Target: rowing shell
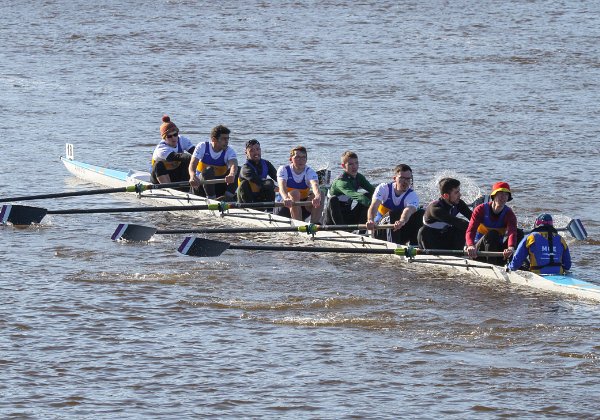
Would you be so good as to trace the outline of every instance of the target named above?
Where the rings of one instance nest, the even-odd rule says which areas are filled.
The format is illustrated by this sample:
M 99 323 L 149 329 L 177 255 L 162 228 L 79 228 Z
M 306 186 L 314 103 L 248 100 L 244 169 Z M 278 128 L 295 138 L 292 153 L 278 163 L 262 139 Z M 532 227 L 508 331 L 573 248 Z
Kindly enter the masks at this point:
M 498 282 L 522 285 L 542 290 L 600 302 L 600 286 L 566 275 L 558 275 L 544 276 L 524 271 L 506 271 L 505 267 L 498 266 L 457 256 L 418 255 L 410 258 L 393 256 L 395 258 L 401 258 L 408 262 L 417 262 L 425 264 L 434 264 L 439 267 L 474 275 Z M 150 173 L 138 171 L 122 171 L 97 166 L 75 160 L 72 145 L 67 145 L 67 157 L 61 157 L 61 160 L 69 172 L 81 179 L 104 186 L 117 187 L 127 186 L 136 183 L 150 183 Z M 230 209 L 223 212 L 213 211 L 192 211 L 201 218 L 214 217 L 222 217 L 246 224 L 261 227 L 286 226 L 303 226 L 307 223 L 252 209 Z M 369 249 L 396 249 L 397 244 L 343 231 L 324 231 L 305 236 L 312 240 L 333 243 L 346 247 Z M 168 189 L 145 191 L 139 195 L 154 203 L 159 204 L 169 203 L 175 205 L 215 204 L 219 202 L 176 190 Z M 291 233 L 295 235 L 302 235 L 299 233 Z

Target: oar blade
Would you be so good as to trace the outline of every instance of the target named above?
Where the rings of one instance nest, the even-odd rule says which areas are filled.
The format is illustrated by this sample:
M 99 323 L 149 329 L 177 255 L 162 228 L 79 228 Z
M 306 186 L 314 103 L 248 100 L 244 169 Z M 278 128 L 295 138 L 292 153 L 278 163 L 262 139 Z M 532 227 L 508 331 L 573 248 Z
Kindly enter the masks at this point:
M 47 209 L 38 207 L 19 205 L 3 205 L 0 209 L 0 224 L 12 223 L 14 225 L 29 225 L 33 223 L 40 223 L 43 218 L 47 213 Z
M 220 255 L 231 246 L 229 243 L 225 242 L 193 237 L 186 237 L 180 246 L 178 252 L 185 255 L 199 257 L 215 257 Z
M 112 240 L 143 241 L 149 241 L 155 233 L 156 233 L 157 229 L 153 227 L 140 225 L 121 223 L 117 228 L 111 237 Z
M 580 219 L 573 219 L 568 223 L 567 228 L 568 232 L 575 238 L 578 240 L 585 240 L 588 236 L 588 234 Z

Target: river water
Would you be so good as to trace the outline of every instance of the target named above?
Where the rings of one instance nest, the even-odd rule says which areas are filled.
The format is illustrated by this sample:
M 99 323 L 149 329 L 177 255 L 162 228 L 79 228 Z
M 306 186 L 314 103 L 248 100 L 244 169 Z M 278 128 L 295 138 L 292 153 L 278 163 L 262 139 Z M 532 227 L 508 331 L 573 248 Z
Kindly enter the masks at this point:
M 510 182 L 515 199 L 511 203 L 525 228 L 540 211 L 549 211 L 563 226 L 570 217 L 581 217 L 591 237 L 582 242 L 569 239 L 577 277 L 600 283 L 597 267 L 600 223 L 595 201 L 600 177 L 598 107 L 600 71 L 599 2 L 516 2 L 268 1 L 226 2 L 176 1 L 37 1 L 1 2 L 0 105 L 5 142 L 0 180 L 1 197 L 98 188 L 69 176 L 58 159 L 67 143 L 74 143 L 76 159 L 121 169 L 145 169 L 157 140 L 161 116 L 166 113 L 192 141 L 206 140 L 211 128 L 221 122 L 232 129 L 232 145 L 241 155 L 246 139 L 260 139 L 265 157 L 280 166 L 293 146 L 301 143 L 309 148 L 309 166 L 338 169 L 338 156 L 348 148 L 358 151 L 362 171 L 375 182 L 387 181 L 395 164 L 408 162 L 414 170 L 416 189 L 424 201 L 434 198 L 431 186 L 440 173 L 457 173 L 470 197 L 499 180 Z M 119 221 L 168 227 L 225 225 L 227 221 L 158 213 L 150 214 L 51 216 L 32 229 L 1 228 L 0 321 L 0 414 L 6 418 L 179 418 L 183 417 L 364 418 L 591 418 L 600 416 L 599 305 L 415 265 L 405 266 L 391 258 L 231 251 L 216 259 L 191 259 L 175 253 L 181 237 L 166 235 L 146 244 L 114 244 L 109 237 Z M 27 202 L 51 209 L 138 205 L 137 199 L 123 194 Z M 228 240 L 256 243 L 292 243 L 290 236 L 248 235 Z

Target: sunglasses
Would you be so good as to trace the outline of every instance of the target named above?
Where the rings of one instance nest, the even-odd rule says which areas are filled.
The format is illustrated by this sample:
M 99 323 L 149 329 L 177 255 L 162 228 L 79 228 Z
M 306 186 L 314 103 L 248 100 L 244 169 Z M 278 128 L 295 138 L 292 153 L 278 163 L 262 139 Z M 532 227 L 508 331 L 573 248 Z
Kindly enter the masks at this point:
M 176 133 L 171 133 L 166 135 L 166 138 L 176 137 L 178 136 L 178 132 L 174 132 Z
M 258 145 L 260 146 L 260 144 L 258 140 L 253 139 L 246 142 L 246 148 L 250 148 L 251 146 Z

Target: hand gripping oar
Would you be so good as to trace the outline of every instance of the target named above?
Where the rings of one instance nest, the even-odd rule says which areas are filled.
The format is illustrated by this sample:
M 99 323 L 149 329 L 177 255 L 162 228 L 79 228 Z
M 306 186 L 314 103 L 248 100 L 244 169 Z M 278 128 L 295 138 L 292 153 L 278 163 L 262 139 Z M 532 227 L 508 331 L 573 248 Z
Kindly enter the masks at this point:
M 50 210 L 44 208 L 19 205 L 3 205 L 0 209 L 0 224 L 12 223 L 14 225 L 28 225 L 34 223 L 40 223 L 44 216 L 48 214 L 86 214 L 109 213 L 136 212 L 182 211 L 193 210 L 213 210 L 223 212 L 230 209 L 257 208 L 265 208 L 282 207 L 284 203 L 275 202 L 241 203 L 233 202 L 221 202 L 213 204 L 199 205 L 167 206 L 149 207 L 132 207 L 110 208 Z M 295 202 L 294 206 L 309 205 L 311 202 Z
M 201 233 L 205 234 L 220 233 L 232 233 L 293 232 L 308 233 L 306 234 L 313 235 L 320 231 L 336 231 L 343 230 L 347 231 L 360 230 L 366 230 L 366 224 L 340 225 L 323 225 L 311 224 L 299 226 L 266 227 L 252 228 L 198 228 L 192 229 L 188 228 L 174 229 L 166 229 L 162 230 L 154 227 L 134 224 L 119 224 L 117 228 L 111 237 L 114 241 L 121 239 L 131 241 L 148 241 L 156 234 L 182 234 Z M 377 229 L 386 229 L 393 228 L 394 224 L 382 224 L 375 227 Z
M 0 202 L 7 202 L 22 201 L 42 199 L 94 195 L 128 192 L 134 192 L 139 194 L 145 191 L 152 190 L 170 188 L 175 188 L 189 186 L 189 181 L 183 181 L 179 182 L 160 184 L 145 184 L 139 183 L 134 185 L 123 187 L 90 190 L 58 193 L 23 196 L 4 198 L 0 198 Z M 225 179 L 213 179 L 211 180 L 204 180 L 200 182 L 203 184 L 213 184 L 224 183 Z
M 186 237 L 179 247 L 178 252 L 185 255 L 199 257 L 215 257 L 220 255 L 228 249 L 270 251 L 306 252 L 325 253 L 340 253 L 363 254 L 396 255 L 405 256 L 411 258 L 417 255 L 423 254 L 434 255 L 464 255 L 464 250 L 427 250 L 410 247 L 401 247 L 390 249 L 355 248 L 333 247 L 290 246 L 248 245 L 235 245 L 227 242 L 191 237 Z M 503 252 L 478 252 L 478 256 L 497 257 L 501 257 Z

